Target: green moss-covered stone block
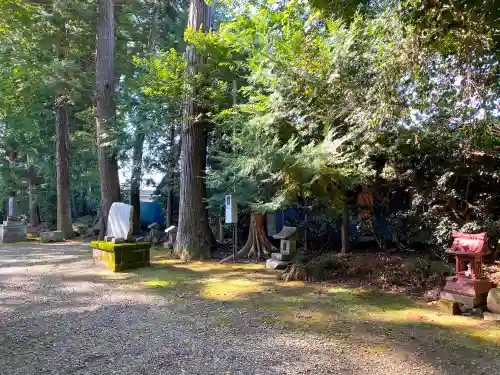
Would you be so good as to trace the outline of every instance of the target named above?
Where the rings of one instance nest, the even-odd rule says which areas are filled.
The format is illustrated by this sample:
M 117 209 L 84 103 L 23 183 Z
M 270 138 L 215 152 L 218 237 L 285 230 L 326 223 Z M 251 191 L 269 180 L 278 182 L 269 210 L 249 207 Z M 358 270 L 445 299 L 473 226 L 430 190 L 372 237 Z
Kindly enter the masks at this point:
M 94 241 L 89 244 L 93 249 L 93 255 L 94 261 L 105 265 L 114 272 L 143 267 L 150 266 L 150 249 L 152 244 L 149 242 L 142 242 L 130 243 L 114 244 L 110 242 L 100 241 Z

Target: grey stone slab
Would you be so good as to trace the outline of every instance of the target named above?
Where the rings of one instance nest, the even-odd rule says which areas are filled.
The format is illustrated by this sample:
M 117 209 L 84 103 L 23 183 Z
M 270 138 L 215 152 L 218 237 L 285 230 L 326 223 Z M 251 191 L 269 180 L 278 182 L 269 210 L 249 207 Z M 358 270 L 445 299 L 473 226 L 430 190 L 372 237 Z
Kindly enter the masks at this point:
M 473 308 L 477 306 L 479 306 L 483 304 L 485 299 L 485 296 L 481 296 L 483 295 L 473 297 L 471 296 L 466 296 L 453 293 L 445 292 L 441 292 L 440 296 L 441 298 L 442 299 L 460 303 L 472 309 Z
M 291 254 L 275 253 L 272 253 L 271 255 L 271 259 L 281 261 L 291 261 L 293 257 L 293 255 Z
M 287 261 L 281 261 L 272 259 L 268 259 L 266 262 L 266 268 L 269 269 L 285 269 L 288 265 L 292 263 L 293 262 Z
M 64 240 L 63 234 L 62 231 L 47 231 L 45 232 L 41 232 L 40 236 L 41 240 L 42 243 L 55 242 L 59 242 Z
M 497 314 L 488 312 L 484 312 L 483 315 L 484 320 L 489 321 L 500 321 L 500 314 Z

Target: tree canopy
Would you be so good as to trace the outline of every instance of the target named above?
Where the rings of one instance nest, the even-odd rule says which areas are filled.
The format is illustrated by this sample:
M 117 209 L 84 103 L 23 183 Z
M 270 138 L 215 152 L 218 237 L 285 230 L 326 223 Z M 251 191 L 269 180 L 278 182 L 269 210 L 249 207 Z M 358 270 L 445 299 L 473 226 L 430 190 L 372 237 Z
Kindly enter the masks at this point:
M 145 174 L 161 174 L 156 193 L 163 202 L 179 196 L 181 209 L 194 200 L 208 207 L 212 218 L 218 217 L 225 194 L 234 194 L 241 206 L 260 213 L 298 206 L 313 210 L 327 208 L 333 217 L 357 209 L 352 197 L 363 187 L 370 187 L 392 233 L 383 239 L 403 247 L 425 246 L 440 252 L 452 229 L 472 231 L 486 230 L 495 235 L 500 212 L 495 186 L 498 182 L 498 162 L 500 13 L 496 1 L 328 1 L 320 0 L 191 2 L 191 6 L 216 7 L 210 26 L 189 18 L 188 4 L 182 1 L 148 1 L 116 2 L 115 117 L 106 124 L 105 143 L 122 167 L 122 200 L 137 193 L 137 187 L 148 183 Z M 98 212 L 100 184 L 97 167 L 95 82 L 97 13 L 96 3 L 69 0 L 34 2 L 0 0 L 0 9 L 5 16 L 0 21 L 0 142 L 3 159 L 0 193 L 3 200 L 14 194 L 24 194 L 28 178 L 35 177 L 41 211 L 46 220 L 54 221 L 55 186 L 54 149 L 55 98 L 63 96 L 68 107 L 71 151 L 70 180 L 73 218 Z M 186 175 L 187 132 L 197 126 L 202 140 L 203 164 L 193 176 L 207 182 L 207 188 L 193 189 L 188 200 L 180 185 Z M 57 53 L 63 45 L 64 55 Z

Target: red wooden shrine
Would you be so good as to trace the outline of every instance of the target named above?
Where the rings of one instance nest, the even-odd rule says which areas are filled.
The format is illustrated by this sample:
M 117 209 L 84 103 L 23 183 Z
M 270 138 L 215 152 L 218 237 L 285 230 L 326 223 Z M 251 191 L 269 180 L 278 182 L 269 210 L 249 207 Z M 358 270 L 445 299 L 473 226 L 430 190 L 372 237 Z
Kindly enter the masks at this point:
M 485 279 L 482 272 L 482 265 L 484 257 L 490 253 L 487 243 L 487 233 L 470 234 L 464 233 L 454 232 L 452 236 L 453 240 L 452 245 L 445 253 L 455 255 L 456 263 L 456 275 L 447 277 L 446 285 L 442 292 L 455 294 L 475 298 L 487 294 L 492 285 L 489 280 Z

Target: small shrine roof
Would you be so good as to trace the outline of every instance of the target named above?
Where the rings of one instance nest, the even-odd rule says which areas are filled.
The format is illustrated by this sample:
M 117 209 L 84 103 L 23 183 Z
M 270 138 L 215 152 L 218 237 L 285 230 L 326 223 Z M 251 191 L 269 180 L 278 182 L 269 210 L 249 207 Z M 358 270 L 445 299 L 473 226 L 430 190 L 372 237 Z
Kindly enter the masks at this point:
M 178 230 L 177 229 L 177 226 L 173 226 L 173 225 L 169 227 L 164 231 L 167 233 L 174 231 Z
M 273 236 L 274 239 L 288 239 L 295 235 L 297 227 L 292 227 L 284 226 L 281 231 Z
M 489 249 L 487 245 L 487 233 L 483 233 L 471 234 L 467 233 L 453 232 L 452 239 L 453 237 L 453 242 L 450 248 L 445 252 L 453 255 L 471 256 L 478 255 L 486 255 L 490 253 Z
M 161 225 L 159 223 L 155 222 L 149 225 L 148 226 L 149 229 L 157 229 L 161 228 Z

